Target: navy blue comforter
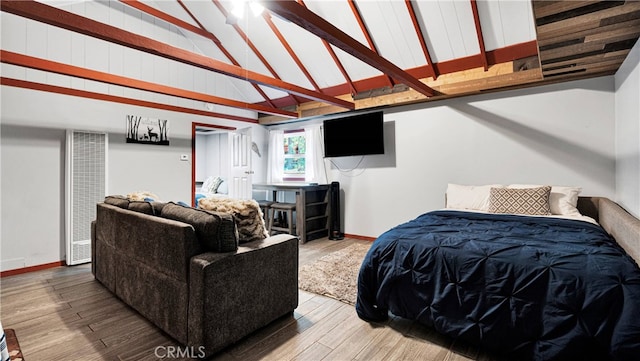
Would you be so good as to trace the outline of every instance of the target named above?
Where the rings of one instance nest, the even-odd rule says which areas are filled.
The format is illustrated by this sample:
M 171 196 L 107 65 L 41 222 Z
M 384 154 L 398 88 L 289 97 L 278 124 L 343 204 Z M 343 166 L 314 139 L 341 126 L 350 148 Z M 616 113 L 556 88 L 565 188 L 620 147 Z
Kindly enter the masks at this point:
M 358 294 L 356 308 L 359 317 L 368 321 L 386 321 L 388 313 L 420 322 L 442 333 L 500 353 L 514 360 L 640 360 L 640 270 L 632 258 L 625 253 L 600 226 L 583 221 L 536 217 L 474 213 L 457 211 L 433 211 L 387 231 L 376 240 L 363 261 L 358 278 Z

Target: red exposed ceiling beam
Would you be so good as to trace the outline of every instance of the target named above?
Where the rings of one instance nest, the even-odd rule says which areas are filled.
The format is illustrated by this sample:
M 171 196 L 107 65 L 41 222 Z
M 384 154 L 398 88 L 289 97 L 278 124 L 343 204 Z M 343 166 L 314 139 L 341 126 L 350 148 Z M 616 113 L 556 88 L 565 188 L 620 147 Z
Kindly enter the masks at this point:
M 497 64 L 539 55 L 538 54 L 538 43 L 536 39 L 528 42 L 516 44 L 493 50 L 487 51 L 487 58 L 489 65 Z M 470 56 L 432 64 L 437 73 L 441 75 L 475 68 L 482 67 L 482 62 L 479 54 Z M 374 89 L 384 87 L 386 83 L 385 77 L 381 75 L 374 77 L 355 81 L 354 84 L 357 88 L 364 89 Z M 337 96 L 345 94 L 349 89 L 346 83 L 322 89 L 325 94 Z M 405 70 L 414 76 L 418 77 L 427 72 L 427 65 L 423 65 L 415 68 Z M 292 105 L 286 102 L 285 98 L 279 99 L 273 99 L 274 103 L 279 107 L 284 107 Z
M 366 40 L 369 45 L 369 47 L 374 53 L 379 54 L 379 53 L 375 44 L 365 23 L 357 6 L 353 0 L 348 0 L 348 3 L 360 27 L 362 32 L 364 35 Z M 387 75 L 388 82 L 390 87 L 394 87 L 394 82 L 392 78 Z
M 351 95 L 355 95 L 358 91 L 355 87 L 353 82 L 343 65 L 337 56 L 337 55 L 331 46 L 326 40 L 322 39 L 324 45 L 327 50 L 334 61 L 334 62 L 339 69 L 345 79 L 345 80 L 349 87 Z
M 488 64 L 483 37 L 480 20 L 477 5 L 476 0 L 470 0 L 476 30 L 480 51 L 480 55 L 483 63 L 484 71 L 488 70 Z
M 218 47 L 229 60 L 233 64 L 237 66 L 241 66 L 239 63 L 232 55 L 222 44 L 220 40 L 214 40 L 214 42 Z M 178 2 L 185 11 L 198 25 L 200 29 L 208 33 L 209 33 L 206 29 L 191 12 L 184 4 L 181 0 L 177 0 Z M 271 100 L 263 90 L 256 84 L 251 84 L 254 88 L 265 100 L 269 106 L 275 108 L 275 106 Z M 179 26 L 175 22 L 174 25 Z M 139 0 L 134 0 L 137 2 Z
M 411 0 L 405 0 L 405 2 L 417 36 L 427 62 L 428 76 L 432 76 L 434 80 L 437 79 L 438 74 L 435 70 L 433 66 L 433 62 L 430 56 L 425 40 L 422 30 L 418 22 Z
M 428 97 L 436 95 L 436 91 L 379 55 L 356 40 L 352 38 L 325 20 L 294 1 L 270 1 L 264 3 L 264 6 L 277 15 L 298 25 L 332 44 L 337 47 L 396 79 L 400 81 L 424 95 Z
M 187 22 L 156 9 L 137 0 L 119 0 L 123 3 L 142 12 L 146 13 L 152 16 L 163 20 L 168 23 L 172 24 L 176 26 L 194 33 L 211 40 L 216 44 L 220 44 L 219 39 L 213 34 L 203 29 L 197 27 Z
M 138 10 L 165 21 L 178 27 L 212 40 L 234 65 L 241 66 L 224 47 L 219 39 L 213 34 L 205 29 L 184 5 L 181 0 L 177 0 L 185 10 L 200 27 L 193 26 L 193 25 L 147 5 L 137 0 L 119 0 L 122 2 Z M 270 106 L 275 107 L 267 95 L 256 84 L 252 84 L 256 90 L 265 100 Z
M 358 92 L 355 87 L 349 75 L 341 62 L 337 56 L 337 55 L 329 43 L 325 39 L 321 39 L 323 44 L 327 50 L 337 66 L 344 77 L 350 89 L 350 93 L 353 95 Z M 303 0 L 297 0 L 301 5 L 306 7 Z
M 267 86 L 299 95 L 306 98 L 331 104 L 351 110 L 355 109 L 355 103 L 332 97 L 288 83 L 198 54 L 182 49 L 108 25 L 43 4 L 33 1 L 14 1 L 2 0 L 0 4 L 1 10 L 6 12 L 107 41 L 186 64 L 194 66 L 253 83 Z
M 298 118 L 297 113 L 250 103 L 247 103 L 215 96 L 134 79 L 98 71 L 29 56 L 3 50 L 0 50 L 0 61 L 4 63 L 71 76 L 141 90 L 188 99 L 195 100 L 237 108 L 291 118 Z
M 267 68 L 274 78 L 281 79 L 281 78 L 275 70 L 269 63 L 266 59 L 249 38 L 247 34 L 235 23 L 231 23 L 232 26 L 253 52 L 259 59 L 266 68 Z M 219 10 L 225 18 L 229 19 L 230 15 L 222 5 L 219 0 L 212 0 L 213 3 Z M 295 104 L 299 104 L 302 102 L 294 96 L 290 95 L 288 96 L 293 100 Z
M 306 68 L 300 59 L 274 23 L 271 18 L 271 15 L 264 11 L 263 17 L 269 26 L 281 43 L 285 49 L 289 54 L 312 85 L 316 91 L 320 91 L 320 88 Z
M 257 119 L 243 117 L 189 108 L 129 98 L 81 90 L 46 84 L 32 82 L 4 77 L 0 77 L 0 85 L 10 86 L 27 89 L 36 90 L 59 94 L 119 103 L 149 108 L 153 108 L 183 113 L 192 114 L 253 123 L 258 123 Z

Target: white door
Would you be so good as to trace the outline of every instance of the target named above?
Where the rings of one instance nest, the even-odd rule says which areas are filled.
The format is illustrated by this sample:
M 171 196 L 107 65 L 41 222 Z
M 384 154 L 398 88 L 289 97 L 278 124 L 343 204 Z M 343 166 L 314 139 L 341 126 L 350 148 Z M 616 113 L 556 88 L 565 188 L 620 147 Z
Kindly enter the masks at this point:
M 229 180 L 229 196 L 233 198 L 242 199 L 252 199 L 252 176 L 253 172 L 251 166 L 251 128 L 238 129 L 234 132 L 229 132 L 229 145 L 231 158 Z

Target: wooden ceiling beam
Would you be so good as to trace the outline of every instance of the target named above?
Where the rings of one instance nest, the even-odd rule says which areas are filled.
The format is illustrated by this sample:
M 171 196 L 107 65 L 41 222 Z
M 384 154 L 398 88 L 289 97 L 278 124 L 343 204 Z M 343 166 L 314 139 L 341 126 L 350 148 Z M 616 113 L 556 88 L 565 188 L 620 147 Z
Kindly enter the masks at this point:
M 264 56 L 255 45 L 249 38 L 247 34 L 243 31 L 237 23 L 232 23 L 230 24 L 247 45 L 258 58 L 271 74 L 274 78 L 282 80 L 280 76 L 270 64 Z M 218 9 L 226 19 L 230 19 L 230 14 L 226 10 L 219 0 L 212 0 L 212 2 Z M 289 94 L 288 97 L 296 104 L 300 104 L 301 102 L 296 96 Z
M 538 48 L 537 43 L 534 39 L 533 41 L 512 45 L 492 50 L 487 52 L 487 59 L 490 66 L 488 72 L 490 72 L 493 65 L 538 56 Z M 439 76 L 431 81 L 425 78 L 421 79 L 433 88 L 433 82 L 450 73 L 462 72 L 466 69 L 472 69 L 482 67 L 482 63 L 478 54 L 463 58 L 459 58 L 433 64 Z M 384 87 L 386 80 L 381 74 L 373 77 L 354 81 L 354 86 L 359 89 L 374 89 Z M 348 93 L 350 89 L 346 83 L 322 89 L 324 93 L 338 97 Z M 426 64 L 418 67 L 404 70 L 415 77 L 419 77 L 428 72 Z M 281 108 L 293 105 L 284 98 L 274 99 L 272 100 Z M 299 107 L 303 107 L 305 103 L 299 105 Z
M 429 82 L 430 86 L 441 92 L 437 96 L 428 98 L 412 89 L 403 92 L 386 94 L 368 98 L 355 99 L 356 109 L 361 110 L 367 109 L 411 104 L 434 101 L 461 96 L 530 86 L 544 80 L 540 68 L 515 71 L 514 62 L 510 61 L 498 64 L 493 64 L 486 72 L 481 66 L 448 74 L 442 74 L 437 80 Z M 340 112 L 336 107 L 316 102 L 308 102 L 297 107 L 301 118 L 313 117 Z M 275 116 L 262 116 L 258 118 L 260 124 L 269 124 L 286 123 L 290 120 Z
M 352 96 L 358 92 L 353 82 L 348 73 L 339 59 L 337 55 L 329 43 L 324 39 L 320 39 L 325 47 L 334 61 L 334 62 L 342 74 L 344 78 L 350 89 Z M 297 0 L 302 6 L 306 7 L 306 6 L 303 0 Z
M 0 77 L 0 85 L 41 91 L 58 94 L 118 103 L 149 108 L 159 109 L 176 112 L 190 114 L 247 122 L 252 123 L 258 123 L 258 120 L 250 118 L 208 111 L 195 109 L 148 101 L 88 91 L 27 81 L 12 78 Z
M 370 49 L 375 53 L 379 55 L 378 49 L 377 48 L 364 21 L 360 12 L 357 6 L 353 0 L 348 0 L 348 3 L 357 22 L 368 44 Z M 388 82 L 388 87 L 393 87 L 394 83 L 393 79 L 389 76 L 385 74 Z
M 336 27 L 325 20 L 294 1 L 271 1 L 263 3 L 265 7 L 278 16 L 295 24 L 328 41 L 328 42 L 397 80 L 414 89 L 426 96 L 431 97 L 437 94 L 437 92 L 418 79 L 414 77 L 343 32 Z
M 183 29 L 199 35 L 211 40 L 217 44 L 222 43 L 214 34 L 175 17 L 143 3 L 138 0 L 120 0 L 120 2 L 147 14 Z
M 292 84 L 257 73 L 198 54 L 182 49 L 108 25 L 34 1 L 7 1 L 0 1 L 0 9 L 9 13 L 96 38 L 186 64 L 198 67 L 242 80 L 270 87 L 290 93 L 299 95 L 302 97 L 335 105 L 349 109 L 354 109 L 355 105 L 351 102 L 329 96 Z
M 282 116 L 288 118 L 298 118 L 297 113 L 250 103 L 242 102 L 234 100 L 158 84 L 89 69 L 61 63 L 3 50 L 0 50 L 0 62 L 70 76 L 146 91 L 188 99 L 253 111 L 268 114 Z
M 482 63 L 485 70 L 488 70 L 488 64 L 483 35 L 479 15 L 476 0 L 470 0 L 472 12 L 474 20 L 480 52 Z
M 262 14 L 267 24 L 296 64 L 317 92 L 321 92 L 319 85 L 318 85 L 302 62 L 278 28 L 271 18 L 270 14 L 266 12 Z
M 193 25 L 171 15 L 163 12 L 143 3 L 138 0 L 119 0 L 123 3 L 140 11 L 160 19 L 170 24 L 172 24 L 180 28 L 202 36 L 213 41 L 216 45 L 234 65 L 241 66 L 222 44 L 222 42 L 212 33 L 208 31 L 188 9 L 181 0 L 177 0 L 178 2 L 189 16 L 197 23 L 199 27 L 193 26 Z M 257 84 L 252 84 L 254 88 L 263 98 L 268 105 L 274 108 L 276 108 L 271 100 Z
M 433 62 L 426 44 L 425 38 L 423 34 L 422 30 L 418 22 L 414 7 L 413 6 L 411 0 L 404 0 L 411 19 L 419 42 L 423 51 L 427 65 L 428 72 L 427 76 L 431 76 L 435 80 L 439 75 L 433 65 Z

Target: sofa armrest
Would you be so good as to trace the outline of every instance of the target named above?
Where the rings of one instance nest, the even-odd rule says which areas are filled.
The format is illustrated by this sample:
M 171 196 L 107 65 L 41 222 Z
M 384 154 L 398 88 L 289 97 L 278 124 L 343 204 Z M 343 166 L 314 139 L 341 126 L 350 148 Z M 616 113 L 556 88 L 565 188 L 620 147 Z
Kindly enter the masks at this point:
M 96 273 L 96 222 L 94 219 L 91 223 L 91 270 L 94 277 L 95 277 Z
M 190 346 L 197 347 L 205 346 L 207 356 L 216 352 L 280 317 L 293 311 L 298 306 L 298 239 L 290 235 L 276 235 L 265 239 L 242 244 L 236 252 L 218 253 L 208 252 L 192 257 L 190 264 L 188 337 Z

